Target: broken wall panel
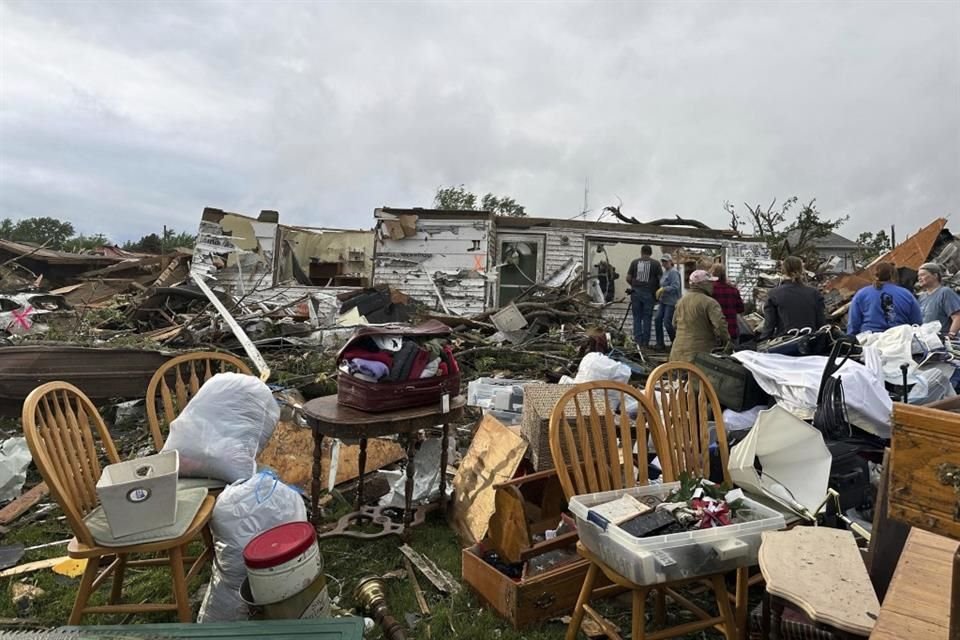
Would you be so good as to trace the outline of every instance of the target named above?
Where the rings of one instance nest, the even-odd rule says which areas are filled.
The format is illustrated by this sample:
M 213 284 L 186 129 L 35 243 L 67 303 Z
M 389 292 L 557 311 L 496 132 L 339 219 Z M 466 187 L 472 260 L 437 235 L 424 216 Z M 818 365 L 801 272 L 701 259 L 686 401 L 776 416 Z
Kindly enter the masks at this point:
M 489 234 L 491 225 L 486 218 L 437 220 L 418 218 L 416 223 L 414 235 L 397 240 L 384 233 L 383 219 L 378 221 L 374 253 L 374 285 L 385 284 L 423 302 L 432 308 L 443 309 L 444 305 L 452 314 L 467 315 L 482 313 L 486 308 Z

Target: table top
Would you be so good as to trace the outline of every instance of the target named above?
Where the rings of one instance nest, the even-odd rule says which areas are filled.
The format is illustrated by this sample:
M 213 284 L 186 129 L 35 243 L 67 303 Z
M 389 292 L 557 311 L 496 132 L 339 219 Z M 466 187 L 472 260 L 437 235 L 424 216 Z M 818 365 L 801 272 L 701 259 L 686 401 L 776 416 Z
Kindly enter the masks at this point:
M 853 534 L 847 531 L 823 527 L 808 527 L 804 526 L 785 531 L 763 532 L 759 556 L 759 564 L 766 583 L 767 592 L 801 608 L 813 621 L 830 626 L 836 629 L 863 636 L 871 634 L 880 606 Z
M 948 636 L 953 558 L 960 543 L 913 527 L 905 544 L 870 640 L 901 640 L 905 638 L 922 638 L 926 640 L 947 640 Z
M 409 433 L 436 426 L 441 423 L 459 419 L 463 416 L 466 400 L 462 395 L 450 399 L 450 411 L 444 415 L 440 403 L 392 411 L 375 413 L 365 412 L 338 404 L 336 394 L 311 400 L 304 404 L 303 412 L 308 424 L 319 429 L 322 434 L 339 438 L 378 437 L 401 433 Z

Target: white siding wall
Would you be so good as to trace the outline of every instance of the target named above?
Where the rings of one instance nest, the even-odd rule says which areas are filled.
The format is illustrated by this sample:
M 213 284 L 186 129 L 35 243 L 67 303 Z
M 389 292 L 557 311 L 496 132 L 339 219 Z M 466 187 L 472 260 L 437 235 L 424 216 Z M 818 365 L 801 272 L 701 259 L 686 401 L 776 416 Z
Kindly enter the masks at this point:
M 485 220 L 417 220 L 416 236 L 397 240 L 381 237 L 379 227 L 375 243 L 374 284 L 387 284 L 440 311 L 442 307 L 437 300 L 436 288 L 438 288 L 448 309 L 454 314 L 467 315 L 482 313 L 486 309 L 487 284 L 484 274 L 488 267 L 489 223 Z

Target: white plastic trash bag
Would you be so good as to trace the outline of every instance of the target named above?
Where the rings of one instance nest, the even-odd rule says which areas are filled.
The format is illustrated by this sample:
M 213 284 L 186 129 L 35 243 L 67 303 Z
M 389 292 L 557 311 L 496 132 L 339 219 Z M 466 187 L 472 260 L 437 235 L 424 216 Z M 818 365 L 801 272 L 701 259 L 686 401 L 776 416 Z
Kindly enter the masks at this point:
M 27 469 L 32 461 L 32 457 L 24 437 L 12 437 L 0 442 L 0 502 L 11 500 L 19 496 L 26 479 Z
M 211 526 L 215 544 L 215 559 L 211 579 L 199 612 L 198 623 L 229 622 L 247 619 L 247 604 L 240 598 L 239 590 L 247 574 L 242 554 L 245 547 L 252 538 L 269 529 L 282 524 L 308 520 L 303 497 L 295 490 L 280 481 L 271 472 L 261 472 L 250 479 L 227 486 L 216 501 L 211 520 Z
M 583 357 L 578 367 L 573 383 L 577 384 L 595 381 L 610 380 L 626 384 L 630 381 L 631 371 L 629 366 L 600 353 L 590 352 Z M 613 411 L 619 411 L 619 394 L 611 392 L 607 394 L 609 403 Z M 636 401 L 628 396 L 627 401 L 627 411 L 629 415 L 635 416 L 637 411 Z
M 249 478 L 256 472 L 255 458 L 269 440 L 279 419 L 280 409 L 267 385 L 254 376 L 232 373 L 219 373 L 204 384 L 178 417 L 171 422 L 169 435 L 162 451 L 179 450 L 181 477 L 209 477 L 229 483 Z

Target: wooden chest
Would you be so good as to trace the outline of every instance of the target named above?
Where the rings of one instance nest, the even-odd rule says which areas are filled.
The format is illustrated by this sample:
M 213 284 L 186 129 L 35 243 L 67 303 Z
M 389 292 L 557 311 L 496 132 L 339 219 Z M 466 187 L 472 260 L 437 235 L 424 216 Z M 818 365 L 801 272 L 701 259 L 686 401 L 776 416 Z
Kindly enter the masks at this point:
M 581 559 L 548 572 L 519 581 L 515 581 L 484 561 L 480 554 L 479 545 L 462 550 L 462 564 L 463 578 L 481 600 L 510 622 L 514 628 L 520 628 L 572 613 L 589 565 L 588 561 Z M 597 579 L 594 599 L 623 590 L 607 581 L 601 572 Z
M 928 531 L 955 539 L 960 539 L 960 414 L 946 411 L 896 403 L 893 412 L 893 431 L 890 460 L 891 470 L 889 496 L 889 513 L 890 517 Z

